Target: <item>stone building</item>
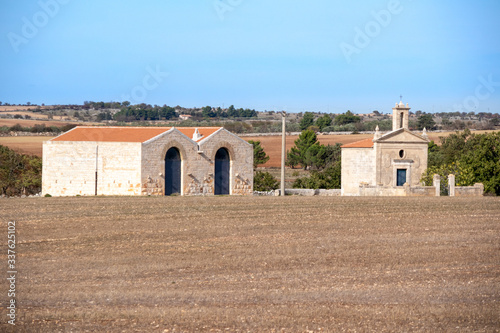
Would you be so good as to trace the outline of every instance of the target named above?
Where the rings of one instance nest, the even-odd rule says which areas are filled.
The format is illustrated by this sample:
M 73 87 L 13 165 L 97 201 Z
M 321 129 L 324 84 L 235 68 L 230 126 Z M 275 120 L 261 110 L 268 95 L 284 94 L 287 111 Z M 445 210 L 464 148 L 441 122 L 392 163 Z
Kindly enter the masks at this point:
M 421 176 L 427 167 L 428 155 L 428 140 L 425 130 L 422 135 L 417 134 L 408 130 L 409 106 L 401 102 L 393 108 L 393 122 L 392 131 L 382 135 L 377 128 L 375 137 L 341 146 L 342 153 L 341 190 L 342 195 L 351 196 L 362 195 L 361 190 L 363 186 L 377 187 L 376 195 L 399 195 L 404 185 L 415 186 L 419 185 Z
M 188 128 L 144 127 L 77 127 L 57 137 L 43 143 L 42 194 L 49 194 L 53 196 L 94 195 L 217 195 L 221 194 L 236 195 L 250 195 L 253 191 L 253 149 L 252 145 L 221 127 Z

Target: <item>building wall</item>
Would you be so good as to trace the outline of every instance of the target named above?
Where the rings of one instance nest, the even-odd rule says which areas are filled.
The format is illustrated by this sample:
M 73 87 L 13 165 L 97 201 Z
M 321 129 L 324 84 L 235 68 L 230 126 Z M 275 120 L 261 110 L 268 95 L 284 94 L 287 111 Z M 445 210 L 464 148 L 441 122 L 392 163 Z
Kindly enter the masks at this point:
M 164 195 L 165 177 L 165 157 L 168 150 L 173 147 L 179 150 L 181 157 L 181 195 L 195 194 L 189 190 L 189 180 L 195 177 L 200 178 L 201 173 L 206 169 L 200 159 L 198 152 L 197 144 L 178 131 L 171 130 L 152 140 L 143 143 L 142 156 L 143 161 L 141 171 L 142 190 L 142 194 L 147 195 Z M 203 195 L 203 191 L 197 193 Z
M 141 163 L 141 143 L 86 142 L 48 141 L 43 144 L 42 194 L 49 194 L 53 196 L 95 195 L 96 175 L 96 158 L 97 160 L 97 195 L 136 195 L 141 193 L 140 167 Z M 96 155 L 96 146 L 99 150 Z
M 206 161 L 212 177 L 215 170 L 215 156 L 219 148 L 226 148 L 230 156 L 230 195 L 252 195 L 253 191 L 253 146 L 235 135 L 225 130 L 220 130 L 208 138 L 200 142 L 200 151 L 202 151 L 202 158 Z M 213 192 L 213 179 L 212 181 L 212 194 Z
M 342 148 L 341 159 L 342 166 L 341 175 L 341 194 L 348 196 L 359 195 L 359 187 L 360 183 L 366 183 L 370 185 L 375 185 L 376 177 L 376 169 L 375 148 Z
M 225 130 L 220 130 L 197 143 L 189 139 L 175 128 L 143 143 L 90 142 L 46 141 L 43 147 L 42 193 L 54 196 L 95 195 L 96 147 L 98 146 L 97 164 L 98 168 L 97 195 L 165 195 L 165 157 L 167 150 L 174 146 L 179 150 L 181 157 L 181 195 L 214 195 L 215 154 L 219 148 L 226 148 L 230 156 L 230 195 L 251 195 L 253 191 L 253 146 L 245 141 Z
M 395 177 L 396 169 L 401 168 L 408 168 L 407 175 L 409 181 L 409 185 L 414 186 L 419 185 L 421 176 L 427 167 L 428 149 L 427 143 L 407 142 L 385 143 L 381 142 L 375 144 L 377 163 L 377 169 L 376 184 L 380 184 L 384 186 L 396 186 L 396 181 Z M 398 153 L 403 150 L 405 155 L 401 158 Z
M 142 194 L 149 195 L 164 195 L 165 177 L 165 157 L 167 150 L 174 146 L 180 151 L 182 163 L 181 180 L 182 185 L 181 195 L 213 195 L 214 191 L 215 156 L 218 149 L 225 148 L 229 151 L 231 161 L 230 178 L 230 195 L 249 195 L 253 193 L 253 146 L 236 136 L 224 130 L 221 130 L 202 140 L 198 144 L 190 140 L 179 132 L 174 130 L 166 133 L 157 138 L 143 144 L 142 156 L 144 162 L 142 166 Z

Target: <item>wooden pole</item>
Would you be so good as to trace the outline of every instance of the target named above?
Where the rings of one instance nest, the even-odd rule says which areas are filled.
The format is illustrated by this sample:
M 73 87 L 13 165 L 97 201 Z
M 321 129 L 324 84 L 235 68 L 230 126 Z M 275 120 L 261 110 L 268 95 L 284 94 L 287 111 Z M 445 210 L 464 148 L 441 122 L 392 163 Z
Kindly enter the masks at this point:
M 282 146 L 281 167 L 281 196 L 285 196 L 285 164 L 286 144 L 286 111 L 282 111 Z
M 97 196 L 98 182 L 98 146 L 96 146 L 96 161 L 95 178 L 95 196 Z

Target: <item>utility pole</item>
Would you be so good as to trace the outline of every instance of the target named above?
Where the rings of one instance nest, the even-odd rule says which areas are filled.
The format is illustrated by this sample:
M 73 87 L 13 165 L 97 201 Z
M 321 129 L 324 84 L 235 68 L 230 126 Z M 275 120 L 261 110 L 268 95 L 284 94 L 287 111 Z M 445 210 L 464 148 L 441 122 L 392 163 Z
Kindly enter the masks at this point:
M 282 111 L 281 113 L 282 117 L 282 146 L 281 167 L 281 196 L 285 196 L 285 164 L 286 144 L 286 111 Z
M 95 196 L 97 196 L 98 188 L 98 144 L 96 147 L 96 161 L 95 178 Z

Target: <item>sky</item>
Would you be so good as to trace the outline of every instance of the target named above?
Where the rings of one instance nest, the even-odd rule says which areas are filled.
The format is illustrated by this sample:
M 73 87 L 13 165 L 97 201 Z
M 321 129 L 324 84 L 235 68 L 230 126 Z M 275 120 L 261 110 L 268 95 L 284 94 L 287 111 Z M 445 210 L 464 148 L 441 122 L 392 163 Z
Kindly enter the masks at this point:
M 298 112 L 310 111 L 332 113 L 368 113 L 374 110 L 386 113 L 401 99 L 415 111 L 436 112 L 500 112 L 500 0 L 466 0 L 369 0 L 351 1 L 329 0 L 105 0 L 25 0 L 0 2 L 0 101 L 7 103 L 81 104 L 85 101 L 113 101 L 189 107 L 217 106 Z

